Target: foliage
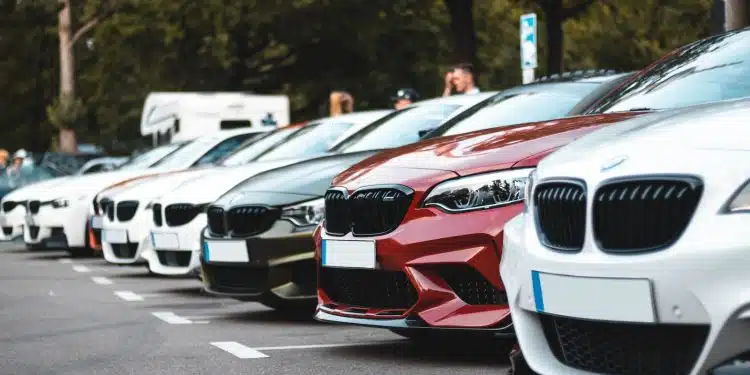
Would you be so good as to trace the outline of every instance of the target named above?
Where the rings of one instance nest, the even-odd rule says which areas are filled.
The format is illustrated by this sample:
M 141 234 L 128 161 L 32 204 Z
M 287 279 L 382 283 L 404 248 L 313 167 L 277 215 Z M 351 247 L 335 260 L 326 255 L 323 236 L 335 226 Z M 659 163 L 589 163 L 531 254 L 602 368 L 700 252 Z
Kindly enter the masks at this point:
M 96 25 L 76 43 L 76 95 L 83 100 L 73 108 L 81 112 L 76 127 L 79 142 L 114 147 L 113 141 L 138 140 L 140 113 L 146 95 L 152 91 L 247 91 L 290 95 L 293 122 L 325 115 L 329 91 L 340 89 L 353 93 L 356 109 L 389 107 L 388 98 L 400 87 L 414 87 L 426 98 L 442 92 L 442 77 L 455 58 L 450 19 L 444 0 L 204 0 L 199 2 L 184 0 L 73 0 L 75 28 L 103 11 L 115 11 Z M 24 1 L 0 12 L 0 81 L 5 83 L 0 95 L 0 107 L 4 113 L 0 134 L 0 147 L 46 150 L 63 117 L 54 104 L 58 94 L 58 49 L 55 0 Z M 628 70 L 641 68 L 674 48 L 708 34 L 709 0 L 598 0 L 578 17 L 564 21 L 564 60 L 567 68 L 614 68 Z M 532 0 L 474 1 L 473 11 L 477 42 L 477 55 L 483 69 L 480 88 L 496 89 L 520 83 L 518 17 L 527 10 L 540 12 L 540 41 L 544 41 L 543 15 Z M 546 72 L 544 55 L 547 47 L 541 43 L 538 76 Z

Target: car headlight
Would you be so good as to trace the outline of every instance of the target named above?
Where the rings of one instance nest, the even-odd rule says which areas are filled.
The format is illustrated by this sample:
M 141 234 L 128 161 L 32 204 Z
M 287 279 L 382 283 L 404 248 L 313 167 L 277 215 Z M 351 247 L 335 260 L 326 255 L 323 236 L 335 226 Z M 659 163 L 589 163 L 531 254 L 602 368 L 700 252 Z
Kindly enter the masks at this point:
M 748 181 L 735 193 L 725 206 L 724 211 L 726 213 L 745 213 L 750 212 L 750 181 Z
M 520 202 L 524 200 L 526 183 L 530 172 L 534 168 L 522 168 L 474 175 L 446 181 L 435 186 L 423 201 L 422 207 L 435 207 L 450 213 L 456 213 L 502 206 Z
M 325 202 L 324 198 L 320 198 L 284 208 L 282 210 L 280 218 L 287 220 L 300 227 L 313 226 L 319 224 L 324 219 L 325 213 Z
M 79 201 L 83 200 L 87 198 L 87 195 L 82 195 L 77 197 L 71 198 L 61 198 L 55 199 L 51 201 L 51 204 L 53 208 L 64 208 L 70 206 L 70 204 L 74 201 Z

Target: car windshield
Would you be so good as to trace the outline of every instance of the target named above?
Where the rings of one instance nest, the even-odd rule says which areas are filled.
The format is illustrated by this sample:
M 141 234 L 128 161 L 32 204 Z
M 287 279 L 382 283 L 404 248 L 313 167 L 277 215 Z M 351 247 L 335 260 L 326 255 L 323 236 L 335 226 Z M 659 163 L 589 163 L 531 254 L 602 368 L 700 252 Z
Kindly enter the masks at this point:
M 341 143 L 331 151 L 342 152 L 351 152 L 391 148 L 397 147 L 416 142 L 420 139 L 420 132 L 435 128 L 462 106 L 455 104 L 422 104 L 409 107 L 392 113 L 369 125 Z
M 147 168 L 152 166 L 156 163 L 180 149 L 189 143 L 173 143 L 167 145 L 161 146 L 136 156 L 118 168 L 118 170 L 133 170 Z
M 289 128 L 282 128 L 273 131 L 269 134 L 256 142 L 254 142 L 247 146 L 236 151 L 221 161 L 220 164 L 224 166 L 233 166 L 247 163 L 291 136 L 301 128 L 296 127 L 291 127 Z
M 61 174 L 51 168 L 30 164 L 32 165 L 23 165 L 18 171 L 13 171 L 9 169 L 5 169 L 0 172 L 0 190 L 10 190 L 33 183 L 61 176 Z
M 445 136 L 459 134 L 473 131 L 522 123 L 550 120 L 566 116 L 573 107 L 589 93 L 599 86 L 598 84 L 586 83 L 559 84 L 574 86 L 579 90 L 559 90 L 551 89 L 545 92 L 543 87 L 539 87 L 537 91 L 508 93 L 501 93 L 480 104 L 480 109 L 468 116 L 435 132 L 430 136 Z
M 657 110 L 684 107 L 704 103 L 741 98 L 750 96 L 750 29 L 738 31 L 719 35 L 690 44 L 651 66 L 633 80 L 625 84 L 598 102 L 586 113 L 599 113 L 641 110 Z
M 354 124 L 350 122 L 341 122 L 332 120 L 328 120 L 316 126 L 307 125 L 284 142 L 272 148 L 259 156 L 254 160 L 262 161 L 274 160 L 293 157 L 302 157 L 319 155 L 327 152 L 335 141 L 347 130 Z

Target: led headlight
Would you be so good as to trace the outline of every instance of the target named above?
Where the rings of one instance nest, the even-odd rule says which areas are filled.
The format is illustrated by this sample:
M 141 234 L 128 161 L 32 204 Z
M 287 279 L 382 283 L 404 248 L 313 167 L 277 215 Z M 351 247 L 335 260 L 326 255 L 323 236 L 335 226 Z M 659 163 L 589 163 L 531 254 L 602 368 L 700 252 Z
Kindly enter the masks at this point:
M 297 226 L 311 226 L 319 224 L 324 219 L 325 213 L 325 202 L 324 198 L 320 198 L 284 208 L 283 207 L 280 218 L 291 222 Z
M 54 208 L 65 208 L 69 206 L 74 201 L 79 201 L 87 198 L 87 195 L 83 195 L 73 198 L 60 198 L 52 200 L 50 204 Z
M 435 186 L 423 201 L 423 207 L 437 207 L 447 212 L 454 213 L 490 208 L 507 205 L 523 201 L 525 194 L 525 186 L 530 172 L 533 168 L 522 168 L 469 176 L 446 181 Z
M 750 181 L 748 181 L 735 193 L 726 205 L 724 211 L 726 213 L 738 213 L 743 212 L 745 213 L 750 212 Z

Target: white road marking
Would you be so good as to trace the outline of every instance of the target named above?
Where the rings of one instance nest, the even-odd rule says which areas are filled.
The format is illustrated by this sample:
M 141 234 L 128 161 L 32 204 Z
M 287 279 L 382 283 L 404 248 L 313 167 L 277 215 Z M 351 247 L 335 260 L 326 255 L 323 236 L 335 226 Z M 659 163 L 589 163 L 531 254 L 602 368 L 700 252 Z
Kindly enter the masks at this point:
M 211 342 L 211 346 L 212 345 L 229 353 L 241 359 L 256 359 L 269 357 L 261 352 L 252 348 L 250 348 L 237 342 L 231 341 L 228 342 Z
M 143 301 L 143 297 L 131 291 L 115 291 L 114 294 L 118 296 L 120 298 L 124 300 L 129 302 L 136 301 Z
M 92 271 L 87 267 L 83 265 L 74 265 L 73 268 L 74 271 L 82 273 L 87 273 Z
M 406 340 L 390 340 L 388 341 L 384 341 L 364 343 L 352 343 L 330 344 L 297 345 L 287 346 L 263 347 L 252 348 L 255 350 L 262 351 L 285 350 L 296 350 L 311 349 L 326 348 L 349 347 L 374 346 L 382 345 L 395 344 L 404 344 Z
M 58 259 L 59 262 L 63 264 L 68 264 L 72 263 L 72 260 L 68 258 L 62 258 Z
M 91 278 L 94 283 L 101 285 L 110 285 L 114 283 L 109 279 L 105 277 L 97 276 L 92 276 Z
M 156 317 L 169 324 L 192 324 L 192 321 L 183 317 L 177 315 L 172 312 L 152 312 L 151 314 Z

